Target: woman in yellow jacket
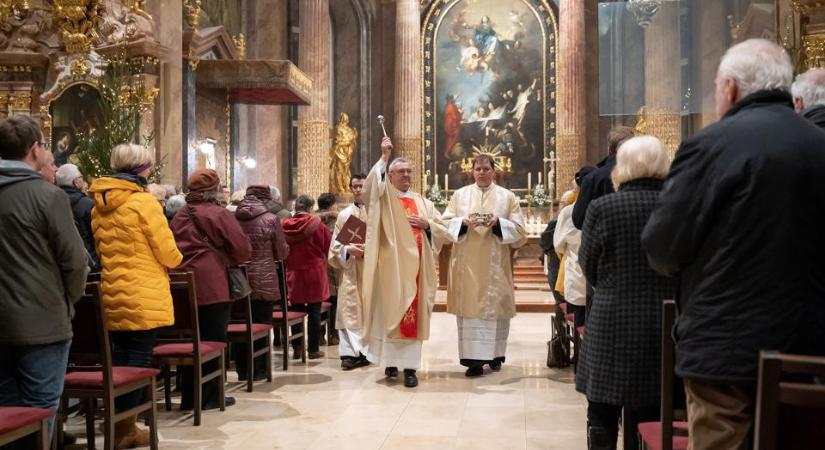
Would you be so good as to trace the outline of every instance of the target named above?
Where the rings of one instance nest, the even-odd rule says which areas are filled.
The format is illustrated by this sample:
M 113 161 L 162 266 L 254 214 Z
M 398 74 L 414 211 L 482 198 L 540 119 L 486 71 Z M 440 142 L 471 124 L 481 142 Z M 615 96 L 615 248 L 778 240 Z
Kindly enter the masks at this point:
M 153 154 L 147 148 L 134 144 L 123 144 L 114 148 L 111 155 L 111 167 L 115 174 L 95 180 L 89 190 L 96 204 L 91 217 L 96 246 L 101 262 L 101 297 L 113 347 L 112 361 L 115 366 L 150 367 L 156 335 L 155 328 L 173 324 L 174 317 L 167 270 L 178 266 L 182 259 L 159 202 L 147 190 L 146 178 L 154 164 Z M 136 427 L 136 415 L 115 424 L 115 444 L 118 449 L 149 445 L 149 433 Z M 129 409 L 141 402 L 141 390 L 117 397 L 116 406 L 118 411 Z

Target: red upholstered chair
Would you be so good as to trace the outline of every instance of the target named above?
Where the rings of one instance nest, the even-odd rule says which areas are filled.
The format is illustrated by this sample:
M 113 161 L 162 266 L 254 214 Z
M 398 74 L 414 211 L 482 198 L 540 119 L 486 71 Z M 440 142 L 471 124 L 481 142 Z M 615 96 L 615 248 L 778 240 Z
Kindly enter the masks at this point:
M 271 382 L 273 378 L 272 361 L 272 340 L 271 333 L 274 328 L 272 324 L 266 324 L 252 323 L 250 298 L 248 296 L 233 302 L 231 320 L 228 326 L 228 342 L 245 344 L 247 350 L 245 355 L 237 355 L 247 359 L 248 374 L 247 381 L 247 392 L 253 392 L 254 370 L 254 359 L 265 354 L 267 367 L 267 381 Z M 254 343 L 265 339 L 266 347 L 259 350 L 254 350 Z
M 637 427 L 640 445 L 643 449 L 654 450 L 682 450 L 687 449 L 688 439 L 687 434 L 688 422 L 674 421 L 674 389 L 675 381 L 674 368 L 675 344 L 671 333 L 676 317 L 676 305 L 674 300 L 664 300 L 662 314 L 661 359 L 661 421 L 641 423 Z
M 108 450 L 114 448 L 114 424 L 128 417 L 147 412 L 151 436 L 150 443 L 152 449 L 158 449 L 157 422 L 155 407 L 155 378 L 160 371 L 153 368 L 131 367 L 112 367 L 111 348 L 108 334 L 103 317 L 104 313 L 99 298 L 98 283 L 87 283 L 85 295 L 75 305 L 75 315 L 72 322 L 73 336 L 69 356 L 69 366 L 65 379 L 59 414 L 55 426 L 57 443 L 62 441 L 62 425 L 64 421 L 69 399 L 76 398 L 85 402 L 87 448 L 95 449 L 95 435 L 94 422 L 97 399 L 101 399 L 104 436 L 104 447 Z M 136 407 L 116 413 L 114 401 L 116 397 L 137 390 L 144 390 L 144 401 Z
M 191 272 L 170 273 L 170 288 L 173 301 L 175 321 L 173 325 L 158 329 L 158 344 L 154 349 L 153 358 L 160 367 L 164 377 L 164 394 L 166 411 L 171 410 L 171 367 L 192 366 L 194 374 L 194 425 L 199 426 L 201 422 L 202 402 L 202 385 L 213 379 L 219 378 L 219 394 L 220 410 L 225 412 L 225 358 L 226 342 L 201 341 L 199 336 L 198 315 L 194 277 Z M 203 364 L 213 360 L 218 360 L 218 369 L 210 373 L 203 374 Z
M 289 311 L 288 304 L 288 290 L 285 265 L 283 261 L 276 261 L 276 267 L 278 272 L 280 296 L 281 298 L 276 309 L 273 313 L 273 323 L 278 332 L 279 341 L 283 347 L 283 371 L 288 370 L 288 351 L 291 341 L 300 340 L 302 345 L 303 351 L 301 357 L 303 363 L 306 363 L 306 320 L 307 314 L 303 312 Z M 302 332 L 291 334 L 291 326 L 299 324 L 303 325 Z
M 796 449 L 812 449 L 825 447 L 825 386 L 820 382 L 825 375 L 825 358 L 821 357 L 794 355 L 763 351 L 760 356 L 756 408 L 754 450 Z M 813 381 L 818 378 L 818 382 Z
M 26 436 L 37 433 L 37 448 L 41 450 L 46 450 L 50 448 L 48 428 L 48 421 L 52 414 L 50 410 L 30 407 L 0 407 L 0 447 L 18 440 Z

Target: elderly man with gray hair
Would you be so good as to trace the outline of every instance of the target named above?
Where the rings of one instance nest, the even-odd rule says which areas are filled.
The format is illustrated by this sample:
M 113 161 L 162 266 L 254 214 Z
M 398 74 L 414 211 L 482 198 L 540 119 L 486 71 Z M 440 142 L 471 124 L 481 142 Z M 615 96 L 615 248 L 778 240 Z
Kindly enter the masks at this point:
M 825 129 L 825 68 L 814 68 L 797 76 L 796 80 L 792 84 L 791 90 L 796 111 L 819 127 Z
M 55 175 L 55 182 L 59 188 L 68 195 L 73 214 L 75 225 L 84 243 L 85 248 L 88 255 L 90 269 L 95 272 L 100 270 L 100 262 L 96 252 L 93 232 L 92 231 L 92 211 L 94 207 L 94 201 L 89 197 L 85 193 L 87 185 L 78 167 L 73 164 L 63 164 L 57 171 Z
M 759 352 L 765 350 L 818 355 L 825 355 L 825 267 L 821 260 L 825 247 L 822 227 L 825 222 L 825 133 L 794 112 L 790 90 L 793 70 L 789 56 L 780 46 L 767 40 L 751 39 L 731 47 L 723 56 L 716 79 L 716 107 L 721 119 L 681 144 L 656 207 L 641 237 L 652 267 L 662 274 L 680 276 L 679 296 L 680 315 L 675 326 L 676 352 L 676 373 L 685 379 L 691 449 L 747 449 L 753 428 Z

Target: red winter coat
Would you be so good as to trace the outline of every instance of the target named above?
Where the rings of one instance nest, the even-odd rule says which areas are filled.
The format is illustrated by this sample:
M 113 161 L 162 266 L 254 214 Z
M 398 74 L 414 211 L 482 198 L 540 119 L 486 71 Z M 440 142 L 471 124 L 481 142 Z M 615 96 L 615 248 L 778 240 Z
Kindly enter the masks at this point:
M 323 225 L 320 219 L 316 216 L 301 212 L 283 221 L 283 227 L 290 250 L 286 263 L 290 302 L 302 304 L 309 303 L 319 303 L 324 301 L 330 296 L 326 270 L 326 261 L 331 239 L 331 233 L 327 227 Z
M 278 274 L 276 270 L 275 261 L 285 259 L 289 250 L 279 218 L 269 210 L 262 201 L 254 197 L 247 196 L 240 203 L 235 213 L 236 218 L 249 239 L 252 246 L 252 257 L 247 263 L 247 272 L 252 291 L 251 299 L 258 300 L 276 301 L 281 299 L 278 283 Z
M 200 233 L 196 229 L 189 216 L 187 207 L 183 207 L 175 216 L 170 225 L 178 247 L 183 255 L 183 261 L 177 271 L 193 271 L 195 280 L 198 306 L 231 301 L 229 293 L 227 269 L 221 258 L 205 244 Z M 213 246 L 224 253 L 233 266 L 249 260 L 252 252 L 249 240 L 232 213 L 226 209 L 212 203 L 191 203 L 191 207 Z

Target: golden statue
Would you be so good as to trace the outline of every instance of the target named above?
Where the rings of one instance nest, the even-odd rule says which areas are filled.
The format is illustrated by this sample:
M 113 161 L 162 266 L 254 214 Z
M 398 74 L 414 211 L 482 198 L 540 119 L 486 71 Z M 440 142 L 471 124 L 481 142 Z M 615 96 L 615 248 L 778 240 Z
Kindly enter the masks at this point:
M 347 114 L 342 112 L 339 116 L 334 132 L 335 133 L 333 146 L 330 150 L 330 176 L 329 183 L 331 192 L 337 195 L 343 195 L 349 193 L 349 185 L 351 174 L 350 167 L 354 151 L 356 147 L 358 136 L 358 131 L 349 126 L 349 118 Z

